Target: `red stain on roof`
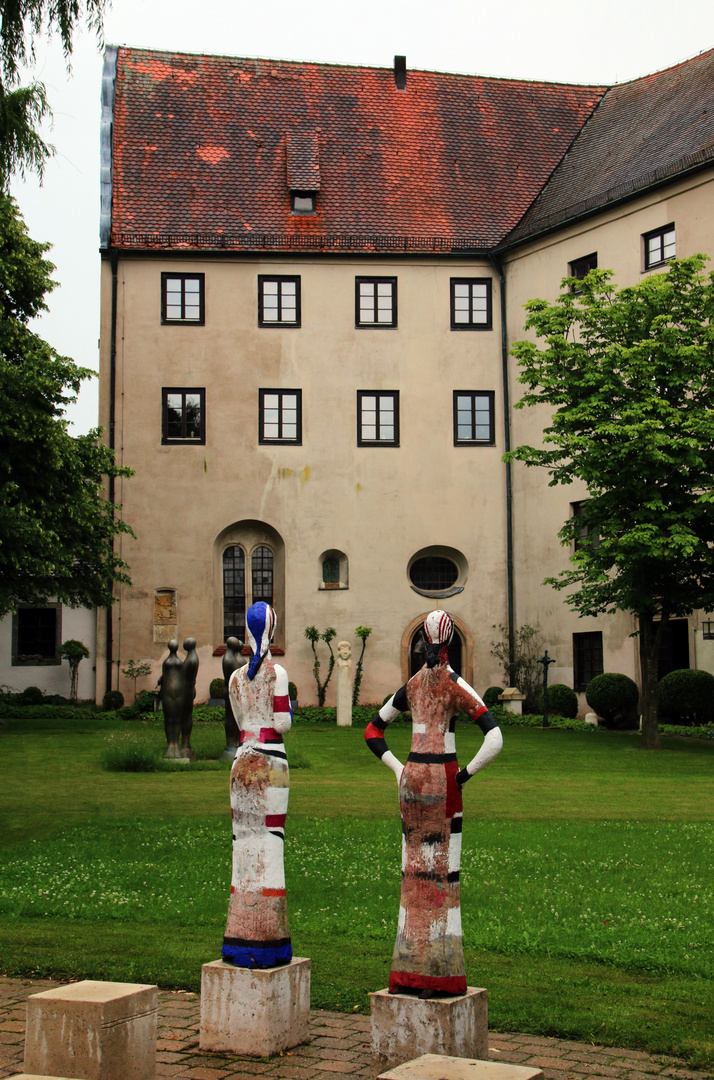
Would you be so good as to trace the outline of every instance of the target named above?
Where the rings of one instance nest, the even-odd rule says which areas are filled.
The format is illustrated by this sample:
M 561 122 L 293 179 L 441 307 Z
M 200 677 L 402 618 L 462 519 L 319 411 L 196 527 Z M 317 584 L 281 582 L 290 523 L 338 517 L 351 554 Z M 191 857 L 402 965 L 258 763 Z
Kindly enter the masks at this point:
M 492 248 L 518 223 L 600 100 L 606 88 L 409 71 L 406 90 L 396 90 L 392 70 L 151 52 L 121 47 L 118 52 L 113 134 L 112 244 L 145 247 L 153 236 L 161 246 L 211 246 L 210 234 L 222 233 L 224 246 L 237 245 L 249 232 L 265 234 L 264 247 L 276 246 L 271 237 L 343 237 L 345 249 L 369 247 L 368 237 L 431 238 L 448 245 Z M 316 215 L 292 215 L 289 188 L 319 191 Z M 147 159 L 146 146 L 158 147 Z
M 201 159 L 210 164 L 217 164 L 230 156 L 223 146 L 205 146 L 203 147 L 197 147 L 196 152 Z

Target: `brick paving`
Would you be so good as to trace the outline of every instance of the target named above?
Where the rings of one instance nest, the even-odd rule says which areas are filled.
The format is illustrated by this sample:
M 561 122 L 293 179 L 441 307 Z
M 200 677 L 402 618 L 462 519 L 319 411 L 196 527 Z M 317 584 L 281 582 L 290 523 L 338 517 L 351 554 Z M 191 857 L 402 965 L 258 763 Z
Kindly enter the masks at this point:
M 198 1045 L 199 995 L 186 992 L 160 991 L 156 1080 L 255 1080 L 256 1076 L 272 1080 L 338 1080 L 342 1076 L 370 1077 L 370 1017 L 319 1010 L 311 1011 L 310 1042 L 270 1059 L 248 1059 L 228 1054 L 200 1052 Z M 541 1067 L 547 1080 L 711 1080 L 711 1074 L 691 1069 L 679 1059 L 637 1051 L 517 1033 L 490 1032 L 489 1051 L 490 1060 Z M 22 1072 L 24 1047 L 25 1003 L 28 996 L 60 985 L 56 981 L 0 978 L 0 1080 Z

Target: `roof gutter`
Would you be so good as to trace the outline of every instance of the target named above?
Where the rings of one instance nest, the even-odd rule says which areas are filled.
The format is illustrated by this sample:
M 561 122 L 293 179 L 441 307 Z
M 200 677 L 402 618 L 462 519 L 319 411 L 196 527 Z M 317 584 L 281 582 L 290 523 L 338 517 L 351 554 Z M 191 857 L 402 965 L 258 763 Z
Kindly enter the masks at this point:
M 506 542 L 507 564 L 507 618 L 509 669 L 509 685 L 514 685 L 515 671 L 514 581 L 513 540 L 513 516 L 512 473 L 510 460 L 505 460 L 506 495 Z M 506 286 L 504 270 L 500 257 L 495 254 L 489 254 L 488 258 L 499 276 L 502 367 L 502 381 L 504 432 L 504 447 L 506 455 L 511 450 L 510 425 L 510 402 L 508 374 L 508 355 L 506 313 Z

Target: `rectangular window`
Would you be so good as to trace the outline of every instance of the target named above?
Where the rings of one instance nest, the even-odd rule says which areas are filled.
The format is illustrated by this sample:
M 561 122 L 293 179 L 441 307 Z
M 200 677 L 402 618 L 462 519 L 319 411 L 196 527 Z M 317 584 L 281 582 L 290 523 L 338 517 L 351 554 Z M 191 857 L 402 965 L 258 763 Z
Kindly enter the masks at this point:
M 702 636 L 704 640 L 714 640 L 714 622 L 710 621 L 702 621 Z
M 399 446 L 399 391 L 357 391 L 357 402 L 358 446 Z
M 675 239 L 675 227 L 673 222 L 665 226 L 649 232 L 643 235 L 644 249 L 644 261 L 645 271 L 660 265 L 675 257 L 676 252 Z
M 598 549 L 600 539 L 598 531 L 584 524 L 582 524 L 575 537 L 574 546 L 575 552 L 587 546 L 594 550 Z M 571 503 L 571 511 L 574 518 L 582 515 L 582 511 L 585 501 Z
M 259 444 L 301 445 L 302 439 L 301 390 L 285 390 L 259 389 Z
M 205 444 L 205 388 L 162 388 L 162 444 L 177 443 Z
M 494 410 L 494 391 L 453 391 L 454 445 L 493 445 L 495 441 Z
M 39 607 L 19 606 L 12 618 L 12 666 L 36 666 L 59 665 L 61 661 L 59 650 L 61 638 L 61 608 L 59 604 L 51 604 Z
M 356 277 L 356 327 L 397 328 L 397 277 L 374 278 Z
M 491 279 L 461 278 L 451 278 L 451 330 L 475 330 L 492 328 L 492 286 Z
M 161 277 L 162 295 L 162 304 L 161 311 L 163 324 L 181 324 L 204 325 L 205 320 L 204 297 L 205 274 L 184 274 L 162 273 Z
M 291 209 L 294 214 L 314 214 L 316 211 L 316 193 L 308 191 L 295 191 L 291 193 Z
M 300 276 L 276 276 L 258 275 L 258 321 L 260 327 L 299 327 L 301 323 L 300 284 Z
M 573 652 L 574 690 L 579 691 L 584 691 L 591 680 L 597 676 L 603 673 L 603 656 L 602 631 L 573 633 Z
M 597 252 L 577 259 L 569 263 L 569 276 L 582 280 L 592 270 L 597 268 L 598 263 Z M 575 293 L 580 291 L 574 288 Z

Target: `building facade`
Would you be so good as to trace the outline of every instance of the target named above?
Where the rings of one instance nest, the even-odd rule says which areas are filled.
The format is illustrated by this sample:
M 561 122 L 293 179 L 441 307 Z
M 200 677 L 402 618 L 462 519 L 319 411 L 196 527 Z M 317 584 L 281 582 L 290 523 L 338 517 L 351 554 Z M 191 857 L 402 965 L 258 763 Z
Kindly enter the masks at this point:
M 618 285 L 632 283 L 676 255 L 713 250 L 711 120 L 701 119 L 701 93 L 714 84 L 714 53 L 622 87 L 584 87 L 415 72 L 195 56 L 109 48 L 104 66 L 102 150 L 102 301 L 100 420 L 120 462 L 136 470 L 111 493 L 137 538 L 118 538 L 134 584 L 117 587 L 115 607 L 97 619 L 97 696 L 122 683 L 120 670 L 129 658 L 150 659 L 158 676 L 170 637 L 197 637 L 200 698 L 220 671 L 221 646 L 231 633 L 243 638 L 244 612 L 255 599 L 267 599 L 279 613 L 276 645 L 304 703 L 315 699 L 307 626 L 329 627 L 356 646 L 355 627 L 371 625 L 361 699 L 379 701 L 408 677 L 421 620 L 434 606 L 446 607 L 456 623 L 453 663 L 479 688 L 503 681 L 489 647 L 499 624 L 536 624 L 557 660 L 554 677 L 577 687 L 598 667 L 638 676 L 631 615 L 579 620 L 542 580 L 567 561 L 556 531 L 587 493 L 548 489 L 545 478 L 501 461 L 508 444 L 538 441 L 544 419 L 534 410 L 512 413 L 519 386 L 509 344 L 523 336 L 523 304 L 533 296 L 555 297 L 562 277 L 591 263 L 614 268 Z M 686 621 L 687 665 L 714 668 L 714 652 L 703 636 L 704 612 Z

